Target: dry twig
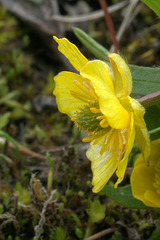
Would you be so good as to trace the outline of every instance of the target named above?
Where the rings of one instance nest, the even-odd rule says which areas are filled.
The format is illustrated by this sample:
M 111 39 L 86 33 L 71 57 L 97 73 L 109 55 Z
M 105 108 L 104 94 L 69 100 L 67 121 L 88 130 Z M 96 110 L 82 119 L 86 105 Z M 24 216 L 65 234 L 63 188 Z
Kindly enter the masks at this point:
M 42 160 L 44 160 L 45 162 L 46 158 L 46 157 L 29 149 L 19 144 L 17 146 L 20 152 L 21 152 L 26 155 L 28 155 L 34 158 Z M 13 149 L 16 149 L 16 147 L 13 143 L 9 142 L 8 141 L 8 146 Z M 0 138 L 0 142 L 1 144 L 5 144 L 6 140 L 5 138 L 1 137 Z
M 137 99 L 144 107 L 149 106 L 156 104 L 160 102 L 160 91 L 158 91 L 153 93 L 152 93 L 138 99 Z
M 133 20 L 135 16 L 136 15 L 132 13 L 139 0 L 130 0 L 130 2 L 128 6 L 125 11 L 126 12 L 122 23 L 120 27 L 116 36 L 116 38 L 118 41 L 119 42 L 122 37 L 124 32 Z M 113 52 L 115 48 L 114 45 L 112 45 L 110 51 Z
M 65 16 L 59 15 L 47 16 L 46 17 L 47 20 L 52 20 L 57 22 L 70 23 L 76 23 L 88 21 L 92 21 L 104 17 L 104 11 L 102 10 L 99 10 L 85 14 L 82 14 L 78 16 Z M 117 4 L 115 4 L 109 7 L 108 8 L 109 13 L 115 12 L 116 11 L 124 7 L 127 3 L 127 1 L 124 1 Z
M 84 240 L 94 240 L 99 238 L 110 233 L 112 233 L 116 231 L 116 228 L 109 228 L 107 229 L 106 229 L 93 235 L 86 239 Z

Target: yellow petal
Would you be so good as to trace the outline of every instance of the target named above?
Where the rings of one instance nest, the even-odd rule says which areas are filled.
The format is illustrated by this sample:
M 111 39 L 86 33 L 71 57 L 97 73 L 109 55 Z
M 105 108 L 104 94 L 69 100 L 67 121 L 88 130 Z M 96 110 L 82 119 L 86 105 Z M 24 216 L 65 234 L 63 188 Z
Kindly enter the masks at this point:
M 112 128 L 119 129 L 125 128 L 129 126 L 130 116 L 126 109 L 122 106 L 117 97 L 115 96 L 113 84 L 112 80 L 109 74 L 108 67 L 105 63 L 99 60 L 94 60 L 96 61 L 91 61 L 86 64 L 82 69 L 80 73 L 82 77 L 84 77 L 90 80 L 91 80 L 92 83 L 95 89 L 96 94 L 99 98 L 99 103 L 101 112 L 102 112 L 107 119 L 109 124 Z
M 144 202 L 147 206 L 160 208 L 160 194 L 158 194 L 158 193 L 154 191 L 148 190 L 144 195 L 145 200 Z
M 154 180 L 154 169 L 145 165 L 146 164 L 142 163 L 137 166 L 134 167 L 131 177 L 131 184 L 133 196 L 138 199 L 144 202 L 144 204 L 149 205 L 149 203 L 151 207 L 151 203 L 148 197 L 145 195 L 147 191 L 152 191 L 154 192 L 155 190 L 153 186 Z
M 146 163 L 144 161 L 143 155 L 141 153 L 136 160 L 134 164 L 134 167 L 138 166 L 138 165 Z
M 75 80 L 82 81 L 82 77 L 80 75 L 70 72 L 61 72 L 55 77 L 54 78 L 55 84 L 55 88 L 53 92 L 53 93 L 56 97 L 56 99 L 59 111 L 68 115 L 69 115 L 70 118 L 74 117 L 75 112 L 79 110 L 78 109 L 84 106 L 85 105 L 84 101 L 81 100 L 73 97 L 70 92 L 71 89 L 78 91 L 76 92 L 80 91 L 76 85 L 74 83 Z
M 147 128 L 145 128 L 143 129 L 136 126 L 136 135 L 135 139 L 137 143 L 139 148 L 140 148 L 142 154 L 145 162 L 146 163 L 148 162 L 150 158 L 151 150 L 149 135 Z
M 106 89 L 106 90 L 111 92 L 114 93 L 114 86 L 110 75 L 109 74 L 109 67 L 105 62 L 98 60 L 92 60 L 94 61 L 89 61 L 81 70 L 80 74 L 84 77 L 91 80 L 92 78 L 98 80 L 95 82 L 99 85 L 99 89 L 100 88 Z
M 98 143 L 94 144 L 94 141 L 91 142 L 86 154 L 88 158 L 91 162 L 91 167 L 93 174 L 93 178 L 92 183 L 94 187 L 93 188 L 93 192 L 97 193 L 98 192 L 103 189 L 103 188 L 106 184 L 115 171 L 117 167 L 118 161 L 114 152 L 107 153 L 107 151 L 105 151 L 101 156 L 100 152 L 104 142 L 105 138 L 105 136 L 103 136 L 99 141 Z
M 151 142 L 151 158 L 150 162 L 153 164 L 157 163 L 158 159 L 160 160 L 160 139 L 158 139 L 156 140 Z
M 151 155 L 149 161 L 152 166 L 157 163 L 157 162 L 160 157 L 160 139 L 158 139 L 151 142 Z M 140 164 L 145 163 L 145 160 L 142 154 L 140 154 L 135 163 L 134 166 L 138 166 Z
M 123 180 L 126 169 L 128 162 L 128 158 L 133 146 L 135 137 L 135 128 L 134 124 L 133 113 L 131 113 L 131 119 L 130 126 L 128 132 L 129 133 L 127 141 L 126 146 L 125 154 L 122 160 L 119 162 L 117 172 L 116 170 L 116 174 L 118 178 L 117 182 L 115 184 L 115 188 L 117 187 L 119 183 Z
M 114 83 L 116 95 L 120 98 L 122 98 L 130 94 L 132 90 L 132 78 L 130 70 L 128 66 L 124 60 L 120 55 L 113 53 L 109 54 L 108 54 L 111 65 L 112 71 L 113 69 L 114 79 Z
M 143 117 L 145 113 L 145 110 L 143 106 L 136 100 L 132 98 L 130 98 L 131 100 L 131 104 L 134 111 L 135 119 L 135 123 L 138 127 L 143 128 L 147 127 L 146 126 L 145 122 Z
M 86 59 L 82 53 L 81 53 L 77 47 L 65 38 L 59 39 L 57 37 L 53 36 L 54 40 L 59 44 L 58 48 L 61 53 L 67 58 L 76 70 L 80 71 L 83 66 L 88 62 L 87 57 Z

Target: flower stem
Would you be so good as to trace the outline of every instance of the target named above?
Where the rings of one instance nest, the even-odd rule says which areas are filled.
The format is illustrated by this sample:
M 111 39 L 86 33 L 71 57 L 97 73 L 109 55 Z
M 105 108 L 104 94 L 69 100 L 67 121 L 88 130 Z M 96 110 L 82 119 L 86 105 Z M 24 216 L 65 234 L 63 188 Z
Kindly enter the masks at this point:
M 103 10 L 105 15 L 105 19 L 108 27 L 111 34 L 112 40 L 115 47 L 116 51 L 119 51 L 120 50 L 118 42 L 116 38 L 116 36 L 114 26 L 112 20 L 108 11 L 108 9 L 107 4 L 105 0 L 99 0 L 100 5 Z
M 139 99 L 137 99 L 144 107 L 148 107 L 154 105 L 158 103 L 160 103 L 160 91 L 156 92 L 155 92 L 147 95 Z

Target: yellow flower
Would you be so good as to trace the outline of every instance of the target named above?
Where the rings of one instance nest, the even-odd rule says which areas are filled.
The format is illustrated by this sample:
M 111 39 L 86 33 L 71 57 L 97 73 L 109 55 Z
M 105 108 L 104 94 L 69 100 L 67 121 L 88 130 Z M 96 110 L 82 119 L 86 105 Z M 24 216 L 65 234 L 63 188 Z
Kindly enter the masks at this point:
M 150 165 L 147 165 L 144 161 L 142 154 L 140 154 L 135 163 L 135 164 L 131 177 L 131 184 L 133 195 L 136 198 L 142 201 L 146 205 L 152 207 L 160 207 L 160 149 L 160 139 L 156 140 L 151 143 L 151 152 Z
M 92 182 L 93 186 L 93 192 L 98 192 L 103 188 L 115 171 L 118 178 L 115 187 L 123 180 L 128 160 L 128 156 L 131 151 L 135 138 L 145 158 L 148 159 L 150 152 L 150 146 L 148 134 L 145 123 L 143 118 L 145 111 L 138 101 L 129 97 L 132 89 L 132 78 L 129 68 L 123 59 L 116 53 L 109 54 L 110 65 L 102 61 L 98 60 L 89 61 L 83 56 L 75 45 L 71 43 L 65 38 L 59 39 L 55 36 L 54 39 L 59 45 L 58 47 L 59 51 L 65 55 L 73 66 L 80 74 L 65 71 L 60 73 L 54 78 L 55 84 L 55 89 L 53 93 L 56 97 L 59 111 L 66 114 L 83 130 L 88 131 L 88 137 L 84 138 L 83 141 L 91 141 L 89 148 L 87 151 L 87 156 L 91 162 L 91 167 L 93 174 L 93 178 Z

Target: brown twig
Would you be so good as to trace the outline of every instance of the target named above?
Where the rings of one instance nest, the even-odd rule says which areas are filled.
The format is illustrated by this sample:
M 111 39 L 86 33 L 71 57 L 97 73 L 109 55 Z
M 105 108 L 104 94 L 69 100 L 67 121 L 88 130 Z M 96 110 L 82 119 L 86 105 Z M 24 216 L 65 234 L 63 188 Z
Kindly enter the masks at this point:
M 138 99 L 137 99 L 144 107 L 148 107 L 155 104 L 160 103 L 160 91 L 158 91 L 153 93 L 152 93 Z
M 112 227 L 114 228 L 109 228 L 95 234 L 84 240 L 94 240 L 99 238 L 103 236 L 116 231 L 116 228 Z
M 106 22 L 108 27 L 111 34 L 112 40 L 116 50 L 116 52 L 120 51 L 119 45 L 117 39 L 116 40 L 116 35 L 113 23 L 109 13 L 107 5 L 105 0 L 99 0 L 100 5 L 103 11 L 104 11 L 105 17 Z
M 19 144 L 17 146 L 20 152 L 22 152 L 24 154 L 40 160 L 46 161 L 46 157 L 29 149 Z M 13 143 L 9 142 L 8 141 L 8 146 L 13 149 L 16 149 L 16 147 Z M 0 138 L 0 143 L 2 143 L 2 144 L 6 142 L 6 139 L 1 137 Z

